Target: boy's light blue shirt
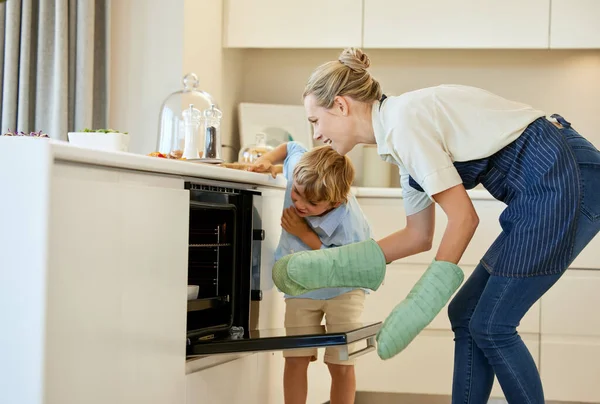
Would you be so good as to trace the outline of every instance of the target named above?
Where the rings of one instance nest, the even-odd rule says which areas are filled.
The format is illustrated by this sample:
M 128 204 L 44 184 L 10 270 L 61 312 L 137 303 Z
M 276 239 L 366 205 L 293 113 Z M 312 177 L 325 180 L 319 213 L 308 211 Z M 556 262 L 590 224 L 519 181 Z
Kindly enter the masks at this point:
M 343 204 L 324 215 L 319 217 L 306 217 L 307 222 L 320 238 L 322 244 L 321 248 L 331 248 L 367 240 L 372 238 L 371 228 L 358 203 L 353 195 L 349 195 L 347 203 Z M 296 165 L 302 156 L 307 150 L 301 145 L 295 142 L 288 142 L 287 147 L 287 155 L 283 165 L 283 174 L 287 180 L 287 184 L 284 202 L 284 209 L 293 206 L 291 195 L 293 183 L 293 172 Z M 282 229 L 278 246 L 275 252 L 275 261 L 287 255 L 297 252 L 311 249 L 298 238 Z M 327 288 L 312 291 L 302 295 L 296 296 L 285 295 L 286 298 L 306 298 L 320 300 L 327 300 L 353 290 L 355 288 Z

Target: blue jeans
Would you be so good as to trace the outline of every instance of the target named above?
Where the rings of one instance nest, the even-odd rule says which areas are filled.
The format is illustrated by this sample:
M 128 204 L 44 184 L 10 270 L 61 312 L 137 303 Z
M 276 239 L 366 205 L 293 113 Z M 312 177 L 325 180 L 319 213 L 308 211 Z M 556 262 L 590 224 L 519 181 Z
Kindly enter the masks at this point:
M 523 317 L 536 301 L 557 282 L 564 272 L 554 275 L 545 275 L 526 277 L 491 276 L 484 267 L 480 264 L 451 302 L 448 313 L 455 336 L 455 355 L 452 400 L 452 404 L 483 404 L 488 402 L 495 374 L 509 404 L 544 404 L 544 395 L 539 373 L 532 357 L 516 329 Z M 600 230 L 600 153 L 568 125 L 562 131 L 576 158 L 580 171 L 582 197 L 576 235 L 571 258 L 571 263 Z

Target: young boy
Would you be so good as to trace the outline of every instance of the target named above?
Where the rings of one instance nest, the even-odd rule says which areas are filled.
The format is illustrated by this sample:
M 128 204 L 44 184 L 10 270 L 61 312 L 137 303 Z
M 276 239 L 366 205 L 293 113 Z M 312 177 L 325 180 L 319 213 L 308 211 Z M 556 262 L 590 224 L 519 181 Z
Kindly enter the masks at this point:
M 295 141 L 281 145 L 258 160 L 249 170 L 260 172 L 271 172 L 272 176 L 282 171 L 287 181 L 283 215 L 281 219 L 282 233 L 275 254 L 275 260 L 302 250 L 328 248 L 367 240 L 372 237 L 370 227 L 354 196 L 349 193 L 354 176 L 354 169 L 349 159 L 340 155 L 327 145 L 308 151 Z M 329 288 L 309 292 L 295 297 L 285 295 L 286 302 L 285 327 L 319 326 L 324 316 L 327 325 L 359 322 L 364 307 L 365 291 L 361 289 L 341 288 Z M 317 360 L 317 349 L 285 350 L 284 395 L 286 404 L 307 403 L 307 373 L 309 362 Z M 326 348 L 324 361 L 328 366 L 332 378 L 331 403 L 336 404 L 354 403 L 356 384 L 353 361 L 339 361 L 337 348 Z M 283 162 L 283 167 L 275 167 Z

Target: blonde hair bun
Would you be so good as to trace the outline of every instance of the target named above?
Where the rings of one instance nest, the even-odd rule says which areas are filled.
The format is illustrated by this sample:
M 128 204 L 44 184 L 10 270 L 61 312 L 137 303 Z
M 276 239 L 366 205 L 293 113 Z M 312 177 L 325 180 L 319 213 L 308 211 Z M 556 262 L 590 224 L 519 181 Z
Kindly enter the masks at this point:
M 370 67 L 370 60 L 366 53 L 364 53 L 361 49 L 352 47 L 350 48 L 346 48 L 340 55 L 338 59 L 340 63 L 344 64 L 346 66 L 355 71 L 364 71 Z

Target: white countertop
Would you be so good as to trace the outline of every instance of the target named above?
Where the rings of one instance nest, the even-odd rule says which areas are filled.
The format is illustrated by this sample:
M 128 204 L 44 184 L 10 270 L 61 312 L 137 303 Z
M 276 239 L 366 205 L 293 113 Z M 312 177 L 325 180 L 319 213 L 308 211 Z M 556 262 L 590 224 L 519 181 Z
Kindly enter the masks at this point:
M 48 143 L 51 155 L 55 161 L 61 161 L 140 171 L 181 176 L 225 181 L 239 183 L 285 188 L 286 182 L 283 177 L 273 178 L 269 175 L 225 168 L 216 165 L 161 158 L 122 152 L 107 152 L 77 147 L 63 141 L 50 140 Z M 27 139 L 11 137 L 7 138 L 0 138 L 0 147 L 11 147 L 11 142 L 31 142 L 31 147 L 35 147 L 33 142 L 44 142 L 44 139 Z M 22 143 L 18 147 L 13 143 L 15 150 L 26 150 Z
M 380 188 L 358 187 L 352 187 L 352 193 L 358 198 L 402 198 L 402 192 L 401 188 Z M 496 200 L 487 190 L 483 189 L 475 189 L 473 190 L 468 190 L 467 192 L 471 199 L 476 200 Z
M 286 179 L 281 175 L 274 179 L 268 174 L 262 174 L 226 168 L 214 165 L 153 157 L 131 153 L 117 152 L 107 152 L 77 147 L 63 141 L 50 140 L 47 142 L 51 154 L 54 160 L 102 166 L 107 167 L 182 176 L 196 178 L 200 178 L 280 188 L 286 188 Z M 358 198 L 402 198 L 401 188 L 384 188 L 352 187 L 352 193 Z M 23 142 L 29 142 L 32 148 L 47 140 L 12 137 L 0 137 L 0 147 L 15 147 L 15 152 L 27 152 Z M 479 200 L 495 200 L 484 188 L 467 191 L 471 198 Z

